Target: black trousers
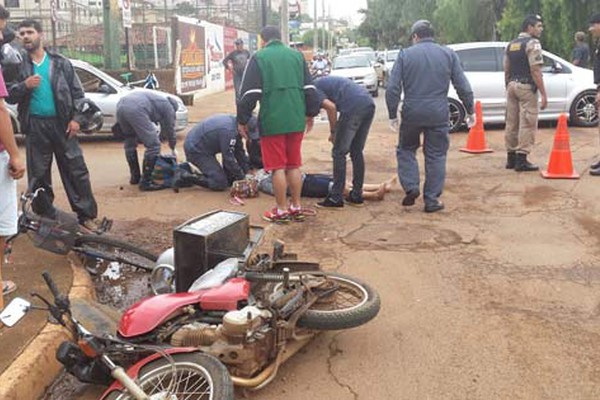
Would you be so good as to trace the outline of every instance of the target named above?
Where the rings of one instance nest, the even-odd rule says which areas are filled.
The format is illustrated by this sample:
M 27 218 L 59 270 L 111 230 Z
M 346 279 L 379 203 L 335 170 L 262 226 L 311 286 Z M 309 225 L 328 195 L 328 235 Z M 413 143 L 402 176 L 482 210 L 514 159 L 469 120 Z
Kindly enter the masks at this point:
M 28 182 L 30 190 L 35 190 L 40 187 L 45 188 L 49 200 L 53 203 L 54 195 L 52 188 L 51 168 L 54 155 L 63 185 L 71 207 L 80 220 L 97 218 L 97 205 L 92 192 L 90 181 L 89 172 L 85 163 L 82 152 L 76 137 L 68 138 L 66 130 L 60 123 L 57 118 L 45 118 L 32 116 L 30 120 L 29 129 L 26 136 L 26 147 Z

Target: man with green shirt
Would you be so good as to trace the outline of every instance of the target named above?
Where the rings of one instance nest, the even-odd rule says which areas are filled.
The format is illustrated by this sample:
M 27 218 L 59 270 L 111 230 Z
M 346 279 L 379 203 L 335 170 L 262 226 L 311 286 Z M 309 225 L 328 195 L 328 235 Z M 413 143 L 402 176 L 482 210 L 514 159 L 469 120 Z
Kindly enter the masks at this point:
M 88 228 L 95 229 L 94 221 L 97 216 L 97 205 L 92 192 L 88 170 L 77 137 L 81 124 L 87 120 L 78 110 L 85 101 L 84 93 L 80 82 L 69 60 L 58 54 L 45 50 L 42 44 L 43 34 L 40 22 L 26 18 L 18 25 L 18 34 L 27 53 L 20 68 L 17 81 L 10 84 L 8 103 L 18 103 L 18 113 L 22 132 L 26 133 L 26 149 L 29 186 L 32 191 L 43 186 L 50 201 L 54 198 L 51 177 L 51 164 L 55 156 L 62 181 L 71 207 L 77 214 L 80 223 Z M 54 210 L 43 210 L 47 214 Z
M 237 109 L 238 128 L 242 137 L 247 138 L 247 125 L 257 104 L 260 100 L 259 127 L 262 158 L 265 170 L 273 173 L 273 183 L 276 202 L 276 207 L 264 213 L 263 219 L 273 222 L 286 222 L 292 220 L 302 220 L 304 216 L 300 202 L 302 183 L 300 168 L 301 164 L 301 144 L 304 132 L 312 128 L 312 117 L 318 114 L 320 107 L 318 96 L 308 69 L 301 53 L 290 48 L 281 42 L 281 33 L 276 27 L 266 26 L 260 33 L 265 46 L 250 59 L 244 72 Z M 286 193 L 288 185 L 291 196 L 290 204 L 287 203 Z

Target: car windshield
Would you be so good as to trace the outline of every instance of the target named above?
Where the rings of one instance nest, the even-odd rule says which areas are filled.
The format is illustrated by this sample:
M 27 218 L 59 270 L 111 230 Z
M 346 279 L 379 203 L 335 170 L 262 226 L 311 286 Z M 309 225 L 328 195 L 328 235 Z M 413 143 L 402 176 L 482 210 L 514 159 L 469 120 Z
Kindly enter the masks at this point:
M 399 51 L 391 51 L 387 53 L 386 61 L 390 61 L 394 62 L 396 60 L 399 53 Z
M 90 65 L 82 65 L 74 64 L 74 67 L 80 68 L 89 72 L 95 75 L 103 81 L 107 83 L 116 87 L 120 87 L 124 86 L 124 83 L 116 79 L 102 71 Z
M 374 51 L 372 52 L 363 52 L 352 54 L 355 55 L 359 55 L 364 56 L 369 60 L 367 61 L 372 62 L 376 60 L 376 55 Z
M 369 67 L 370 65 L 369 61 L 367 57 L 363 55 L 359 55 L 355 56 L 338 57 L 334 61 L 333 69 L 356 68 L 365 67 Z

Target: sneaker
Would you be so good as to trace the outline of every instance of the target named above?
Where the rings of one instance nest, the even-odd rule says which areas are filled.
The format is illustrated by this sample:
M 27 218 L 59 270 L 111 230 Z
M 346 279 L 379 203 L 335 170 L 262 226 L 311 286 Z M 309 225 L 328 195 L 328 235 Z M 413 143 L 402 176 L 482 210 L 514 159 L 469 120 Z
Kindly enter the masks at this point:
M 314 216 L 317 214 L 317 211 L 314 209 L 306 207 L 295 208 L 291 206 L 288 208 L 288 212 L 290 216 L 293 221 L 300 222 L 305 220 L 305 217 Z
M 424 210 L 425 213 L 432 213 L 443 210 L 445 208 L 444 204 L 440 201 L 438 200 L 436 203 L 425 205 Z
M 406 194 L 403 200 L 402 201 L 402 205 L 405 206 L 411 206 L 415 204 L 415 200 L 420 196 L 420 194 L 419 190 L 411 190 L 406 193 Z
M 281 212 L 276 207 L 271 210 L 266 211 L 263 215 L 263 219 L 270 222 L 281 223 L 286 223 L 290 221 L 291 219 L 290 215 L 287 211 Z
M 85 229 L 93 233 L 102 233 L 103 229 L 102 222 L 95 219 L 80 219 L 79 221 L 79 225 Z
M 340 210 L 344 207 L 344 203 L 343 201 L 337 202 L 332 201 L 329 197 L 322 201 L 317 203 L 316 206 L 320 208 L 323 208 L 335 210 Z
M 3 292 L 2 295 L 5 296 L 17 290 L 17 286 L 13 281 L 7 280 L 6 281 L 2 281 L 3 288 Z
M 351 206 L 358 207 L 363 207 L 364 205 L 364 199 L 360 196 L 355 196 L 351 191 L 347 197 L 346 196 L 345 203 Z

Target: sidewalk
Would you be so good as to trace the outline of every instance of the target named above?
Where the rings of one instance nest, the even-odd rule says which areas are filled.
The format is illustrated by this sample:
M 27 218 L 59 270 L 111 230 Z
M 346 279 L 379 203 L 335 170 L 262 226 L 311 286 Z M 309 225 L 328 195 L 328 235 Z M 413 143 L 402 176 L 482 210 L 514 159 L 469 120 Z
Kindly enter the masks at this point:
M 33 400 L 39 398 L 58 375 L 62 367 L 55 358 L 55 353 L 60 343 L 68 337 L 66 332 L 62 327 L 47 323 L 48 312 L 32 310 L 13 328 L 1 327 L 0 332 L 0 399 L 7 400 Z M 7 305 L 13 297 L 21 297 L 30 300 L 33 304 L 40 305 L 39 300 L 32 299 L 30 292 L 37 292 L 48 299 L 52 298 L 41 275 L 43 271 L 49 271 L 61 292 L 68 293 L 71 301 L 76 303 L 91 300 L 93 293 L 93 286 L 89 277 L 83 268 L 75 268 L 75 258 L 57 255 L 35 248 L 26 236 L 21 236 L 14 244 L 12 256 L 14 262 L 3 266 L 3 276 L 14 281 L 18 286 L 18 290 L 5 299 Z

